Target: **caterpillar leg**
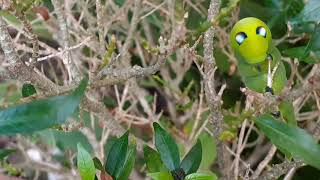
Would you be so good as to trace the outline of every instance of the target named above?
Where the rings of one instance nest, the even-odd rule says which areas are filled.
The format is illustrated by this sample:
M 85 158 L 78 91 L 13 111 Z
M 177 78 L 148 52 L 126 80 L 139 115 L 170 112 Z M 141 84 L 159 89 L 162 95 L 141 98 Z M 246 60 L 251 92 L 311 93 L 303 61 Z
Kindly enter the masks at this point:
M 274 92 L 272 87 L 267 86 L 265 89 L 266 94 L 267 93 L 271 93 L 270 94 L 274 95 Z
M 274 92 L 272 88 L 272 77 L 271 64 L 273 59 L 271 55 L 269 53 L 267 57 L 268 65 L 268 70 L 267 81 L 267 85 L 265 89 L 265 92 L 268 92 L 272 94 L 273 96 Z
M 267 85 L 265 89 L 265 91 L 271 93 L 273 96 L 274 94 L 274 92 L 272 87 L 273 79 L 271 64 L 273 60 L 273 58 L 270 54 L 267 56 L 268 66 L 268 70 L 267 81 Z M 281 114 L 280 115 L 280 111 L 274 111 L 276 112 L 272 112 L 271 115 L 277 118 L 279 118 Z
M 281 114 L 281 112 L 279 111 L 274 111 L 276 112 L 271 112 L 271 115 L 275 117 L 275 118 L 279 118 Z

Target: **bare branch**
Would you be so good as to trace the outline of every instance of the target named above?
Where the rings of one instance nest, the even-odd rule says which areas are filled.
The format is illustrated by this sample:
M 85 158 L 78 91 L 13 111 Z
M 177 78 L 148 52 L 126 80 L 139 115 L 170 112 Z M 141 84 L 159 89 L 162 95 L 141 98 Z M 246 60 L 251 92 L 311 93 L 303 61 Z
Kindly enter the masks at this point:
M 5 55 L 6 61 L 11 65 L 17 63 L 19 60 L 18 54 L 15 51 L 14 46 L 12 42 L 11 36 L 9 34 L 7 30 L 7 25 L 3 18 L 1 16 L 0 18 L 0 40 L 2 49 Z
M 11 79 L 16 79 L 22 82 L 30 82 L 32 83 L 42 90 L 46 90 L 58 92 L 60 90 L 57 86 L 44 76 L 42 76 L 38 74 L 32 69 L 24 64 L 19 58 L 17 53 L 15 52 L 12 40 L 10 35 L 7 30 L 7 26 L 5 22 L 1 16 L 0 19 L 0 43 L 2 48 L 4 52 L 6 61 L 9 62 L 9 66 L 7 69 L 9 75 Z
M 217 144 L 217 159 L 216 161 L 222 174 L 222 178 L 226 178 L 229 176 L 228 172 L 228 168 L 229 160 L 222 142 L 218 139 L 222 131 L 222 127 L 223 117 L 221 109 L 221 99 L 218 94 L 215 90 L 215 82 L 213 78 L 215 70 L 215 61 L 212 55 L 213 47 L 213 39 L 215 30 L 212 26 L 205 32 L 203 45 L 204 47 L 204 70 L 205 76 L 202 78 L 204 79 L 205 95 L 210 108 L 211 113 L 209 118 L 211 123 L 214 130 L 213 133 L 215 140 Z M 220 0 L 211 0 L 209 9 L 208 10 L 208 20 L 213 19 L 218 14 L 220 6 Z
M 40 61 L 42 61 L 53 58 L 54 57 L 61 56 L 69 51 L 79 48 L 82 46 L 86 45 L 86 43 L 88 43 L 91 39 L 91 37 L 87 37 L 87 38 L 83 40 L 83 41 L 76 45 L 68 48 L 56 53 L 45 56 L 37 59 L 38 63 Z
M 65 17 L 64 12 L 62 8 L 64 3 L 63 3 L 59 0 L 52 0 L 52 3 L 55 9 L 55 13 L 56 13 L 59 25 L 60 31 L 61 41 L 59 41 L 63 47 L 64 50 L 69 48 L 69 35 L 67 23 L 65 19 Z M 66 51 L 65 56 L 63 59 L 63 62 L 66 67 L 68 71 L 69 78 L 69 82 L 76 81 L 74 82 L 79 82 L 80 80 L 79 72 L 72 58 L 70 51 Z
M 286 161 L 280 164 L 275 165 L 273 168 L 260 176 L 259 179 L 264 180 L 272 180 L 277 179 L 284 174 L 286 174 L 289 170 L 293 168 L 297 168 L 303 166 L 303 162 L 299 160 L 294 161 L 290 161 L 286 160 Z

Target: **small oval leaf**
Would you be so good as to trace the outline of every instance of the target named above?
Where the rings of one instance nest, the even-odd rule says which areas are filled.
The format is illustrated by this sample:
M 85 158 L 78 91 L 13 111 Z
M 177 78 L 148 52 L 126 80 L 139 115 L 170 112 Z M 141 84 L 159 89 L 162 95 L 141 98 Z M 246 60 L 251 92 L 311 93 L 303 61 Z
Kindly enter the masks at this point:
M 143 149 L 145 162 L 149 173 L 153 173 L 163 171 L 168 171 L 168 169 L 166 168 L 161 160 L 160 155 L 158 152 L 146 145 L 145 145 Z
M 158 172 L 154 173 L 151 173 L 147 174 L 147 176 L 152 178 L 154 180 L 174 180 L 170 172 Z
M 162 161 L 170 171 L 172 171 L 178 168 L 179 168 L 180 162 L 179 152 L 178 147 L 176 143 L 172 137 L 163 129 L 161 127 L 159 124 L 155 122 L 153 125 L 155 133 L 155 145 L 160 155 Z
M 197 142 L 191 149 L 187 154 L 182 161 L 180 166 L 184 171 L 186 175 L 193 173 L 195 173 L 198 169 L 200 165 L 202 158 L 202 149 L 201 142 L 198 138 Z
M 96 172 L 93 160 L 92 160 L 90 155 L 83 147 L 79 142 L 77 145 L 78 152 L 77 157 L 77 164 L 80 175 L 82 179 L 83 180 L 93 180 L 95 177 L 95 172 Z
M 209 170 L 214 161 L 216 157 L 216 144 L 213 137 L 209 135 L 209 134 L 205 132 L 200 135 L 199 138 L 201 140 L 202 148 L 202 159 L 200 167 L 203 170 Z
M 204 173 L 194 173 L 192 174 L 191 174 L 187 176 L 186 176 L 185 180 L 217 180 L 217 179 L 216 175 L 212 174 L 212 175 Z
M 106 172 L 110 175 L 115 179 L 117 179 L 122 171 L 123 171 L 124 163 L 125 163 L 128 146 L 128 139 L 129 133 L 128 131 L 120 137 L 112 146 L 109 153 L 105 164 L 105 168 Z
M 289 124 L 291 124 L 297 126 L 297 122 L 295 117 L 294 108 L 292 102 L 284 101 L 282 101 L 279 105 L 279 109 L 281 113 L 281 117 Z
M 93 160 L 95 168 L 101 171 L 105 171 L 104 170 L 103 166 L 100 160 L 96 157 L 94 157 Z
M 136 151 L 136 145 L 131 145 L 131 147 L 130 145 L 127 153 L 126 158 L 122 172 L 121 172 L 119 177 L 118 180 L 127 180 L 133 168 L 135 163 Z

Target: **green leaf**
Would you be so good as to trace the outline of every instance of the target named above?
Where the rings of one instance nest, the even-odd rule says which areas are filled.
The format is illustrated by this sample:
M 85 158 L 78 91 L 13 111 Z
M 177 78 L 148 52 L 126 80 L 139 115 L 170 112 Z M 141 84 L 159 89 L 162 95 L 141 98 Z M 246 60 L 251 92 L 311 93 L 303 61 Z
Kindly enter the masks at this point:
M 148 95 L 144 97 L 145 99 L 148 103 L 152 103 L 154 100 L 154 96 Z
M 31 22 L 32 26 L 33 33 L 35 33 L 39 38 L 43 38 L 47 40 L 52 40 L 52 35 L 51 33 L 46 26 L 46 25 L 45 21 L 34 21 L 38 16 L 33 12 L 28 12 L 27 15 L 27 19 Z M 23 25 L 19 19 L 15 16 L 9 12 L 4 10 L 0 10 L 0 16 L 6 20 L 8 24 L 18 28 L 23 28 Z M 50 11 L 52 11 L 51 9 Z
M 194 102 L 195 101 L 189 101 L 188 103 L 184 104 L 183 105 L 179 104 L 176 105 L 176 109 L 180 111 L 185 111 L 192 108 L 192 106 Z
M 108 157 L 108 155 L 111 149 L 114 144 L 118 139 L 117 137 L 112 137 L 108 138 L 108 140 L 106 144 L 105 142 L 104 149 L 104 156 L 107 157 Z
M 304 53 L 303 59 L 307 59 L 305 58 L 310 57 L 316 62 L 314 63 L 318 63 L 320 61 L 319 56 L 320 58 L 320 23 L 318 23 L 315 27 L 311 39 L 309 41 Z
M 82 80 L 79 86 L 72 94 L 68 95 L 58 96 L 40 100 L 36 100 L 29 103 L 19 105 L 12 107 L 6 109 L 0 110 L 0 134 L 5 134 L 28 133 L 40 130 L 45 129 L 54 125 L 63 124 L 70 115 L 75 111 L 79 104 L 86 88 L 88 80 Z
M 118 139 L 112 146 L 109 153 L 105 164 L 105 168 L 106 172 L 110 175 L 115 179 L 117 179 L 122 171 L 123 171 L 124 163 L 125 163 L 128 146 L 128 139 L 129 133 L 128 131 Z
M 284 119 L 287 123 L 297 126 L 297 122 L 295 117 L 294 108 L 292 102 L 284 101 L 282 101 L 279 105 L 279 111 L 280 109 L 282 119 Z
M 108 108 L 112 108 L 116 107 L 117 103 L 116 102 L 112 97 L 108 96 L 104 96 L 103 98 L 103 102 L 106 107 Z
M 220 51 L 222 50 L 218 50 L 214 51 L 214 56 L 216 60 L 216 62 L 218 69 L 225 73 L 229 73 L 230 66 L 230 62 L 227 56 L 222 52 Z
M 304 7 L 302 11 L 295 17 L 290 21 L 293 23 L 312 22 L 318 22 L 320 18 L 320 4 L 319 0 L 309 0 L 305 6 Z
M 93 160 L 92 160 L 90 155 L 83 147 L 79 142 L 77 145 L 78 150 L 77 159 L 77 164 L 80 175 L 82 179 L 83 180 L 93 180 L 95 177 L 96 170 L 94 164 Z
M 166 168 L 161 160 L 160 155 L 158 152 L 146 145 L 143 148 L 145 162 L 149 173 L 153 173 L 163 171 L 168 171 L 168 169 Z
M 135 163 L 136 151 L 136 145 L 131 145 L 131 147 L 130 145 L 127 153 L 126 158 L 124 165 L 123 170 L 120 174 L 119 178 L 117 179 L 122 180 L 127 180 L 133 168 Z
M 179 152 L 178 147 L 176 143 L 172 137 L 163 129 L 161 127 L 158 123 L 154 122 L 153 125 L 155 133 L 155 145 L 160 155 L 162 161 L 170 171 L 172 171 L 178 168 L 179 168 L 180 162 Z
M 202 158 L 202 150 L 201 141 L 199 140 L 197 140 L 197 142 L 187 154 L 182 161 L 180 166 L 184 171 L 186 175 L 193 173 L 197 171 L 200 165 Z
M 42 136 L 45 132 L 48 135 L 44 135 L 43 140 L 43 141 L 47 142 L 48 140 L 46 136 L 52 136 L 53 139 L 59 148 L 64 151 L 70 150 L 75 151 L 77 150 L 77 143 L 81 143 L 84 148 L 89 152 L 92 153 L 93 151 L 90 143 L 86 136 L 81 132 L 79 131 L 74 131 L 68 132 L 60 131 L 52 129 L 47 129 L 49 130 L 42 131 L 38 133 L 42 133 Z
M 220 135 L 219 138 L 221 141 L 231 141 L 237 137 L 237 131 L 233 129 L 235 128 L 230 128 L 230 129 L 223 130 Z
M 294 23 L 290 24 L 292 27 L 292 32 L 295 34 L 310 33 L 312 33 L 313 32 L 315 27 L 315 23 L 301 22 L 303 23 L 299 23 L 295 24 Z
M 217 179 L 216 175 L 211 175 L 203 173 L 195 173 L 191 174 L 187 176 L 186 176 L 185 180 L 217 180 Z
M 287 30 L 286 24 L 288 20 L 295 16 L 302 10 L 304 5 L 303 0 L 267 0 L 263 1 L 251 0 L 241 1 L 240 5 L 241 10 L 240 17 L 254 17 L 258 18 L 267 23 L 268 26 L 271 30 L 273 37 L 278 38 L 284 35 Z
M 154 180 L 174 180 L 170 172 L 158 172 L 154 173 L 151 173 L 147 174 L 147 176 L 152 178 Z
M 32 84 L 26 83 L 24 85 L 23 83 L 22 92 L 22 96 L 25 97 L 32 96 L 30 95 L 36 94 L 36 90 L 34 86 Z
M 114 1 L 118 6 L 122 6 L 125 2 L 125 0 L 116 0 Z
M 304 130 L 296 126 L 279 121 L 275 120 L 272 116 L 268 115 L 264 115 L 254 119 L 255 124 L 259 127 L 262 132 L 279 148 L 289 152 L 296 158 L 303 160 L 305 163 L 320 169 L 320 147 L 316 140 L 311 136 Z
M 301 46 L 297 47 L 286 49 L 282 51 L 283 54 L 292 58 L 296 58 L 300 61 L 303 61 L 309 64 L 313 64 L 317 63 L 318 60 L 309 56 L 310 55 L 306 56 L 305 57 L 306 46 Z M 320 54 L 319 55 L 320 57 Z
M 282 55 L 283 54 L 290 57 L 295 58 L 299 58 L 303 56 L 304 54 L 304 52 L 306 48 L 306 46 L 298 46 L 300 47 L 289 48 L 282 51 Z
M 95 157 L 91 160 L 93 160 L 95 168 L 101 171 L 105 171 L 104 170 L 103 166 L 100 160 L 96 157 Z
M 6 157 L 12 153 L 16 151 L 17 150 L 11 149 L 0 149 L 0 161 L 4 159 Z
M 216 157 L 216 145 L 213 138 L 207 133 L 202 133 L 199 138 L 201 141 L 203 154 L 202 152 L 202 159 L 201 166 L 200 166 L 202 170 L 209 170 Z

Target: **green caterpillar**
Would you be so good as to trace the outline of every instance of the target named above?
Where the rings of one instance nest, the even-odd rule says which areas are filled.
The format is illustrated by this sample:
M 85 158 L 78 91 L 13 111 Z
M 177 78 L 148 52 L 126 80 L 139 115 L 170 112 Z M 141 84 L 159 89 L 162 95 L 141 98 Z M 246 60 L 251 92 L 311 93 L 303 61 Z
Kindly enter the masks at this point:
M 281 92 L 285 85 L 287 81 L 285 68 L 283 63 L 281 60 L 281 54 L 272 41 L 272 37 L 271 32 L 267 25 L 262 21 L 256 18 L 250 17 L 239 20 L 234 26 L 232 30 L 230 35 L 230 39 L 231 45 L 234 50 L 238 60 L 238 70 L 245 84 L 248 88 L 261 93 L 265 92 L 265 91 L 277 94 Z
M 231 32 L 230 37 L 231 45 L 235 52 L 238 62 L 238 71 L 245 84 L 248 88 L 260 93 L 269 92 L 273 94 L 279 94 L 286 84 L 287 80 L 285 67 L 281 59 L 281 54 L 272 41 L 272 37 L 271 32 L 267 25 L 262 21 L 256 18 L 249 17 L 239 20 L 234 26 Z M 273 113 L 281 116 L 281 118 L 291 124 L 296 125 L 293 106 L 291 102 L 283 101 L 279 104 L 280 115 L 279 112 Z

